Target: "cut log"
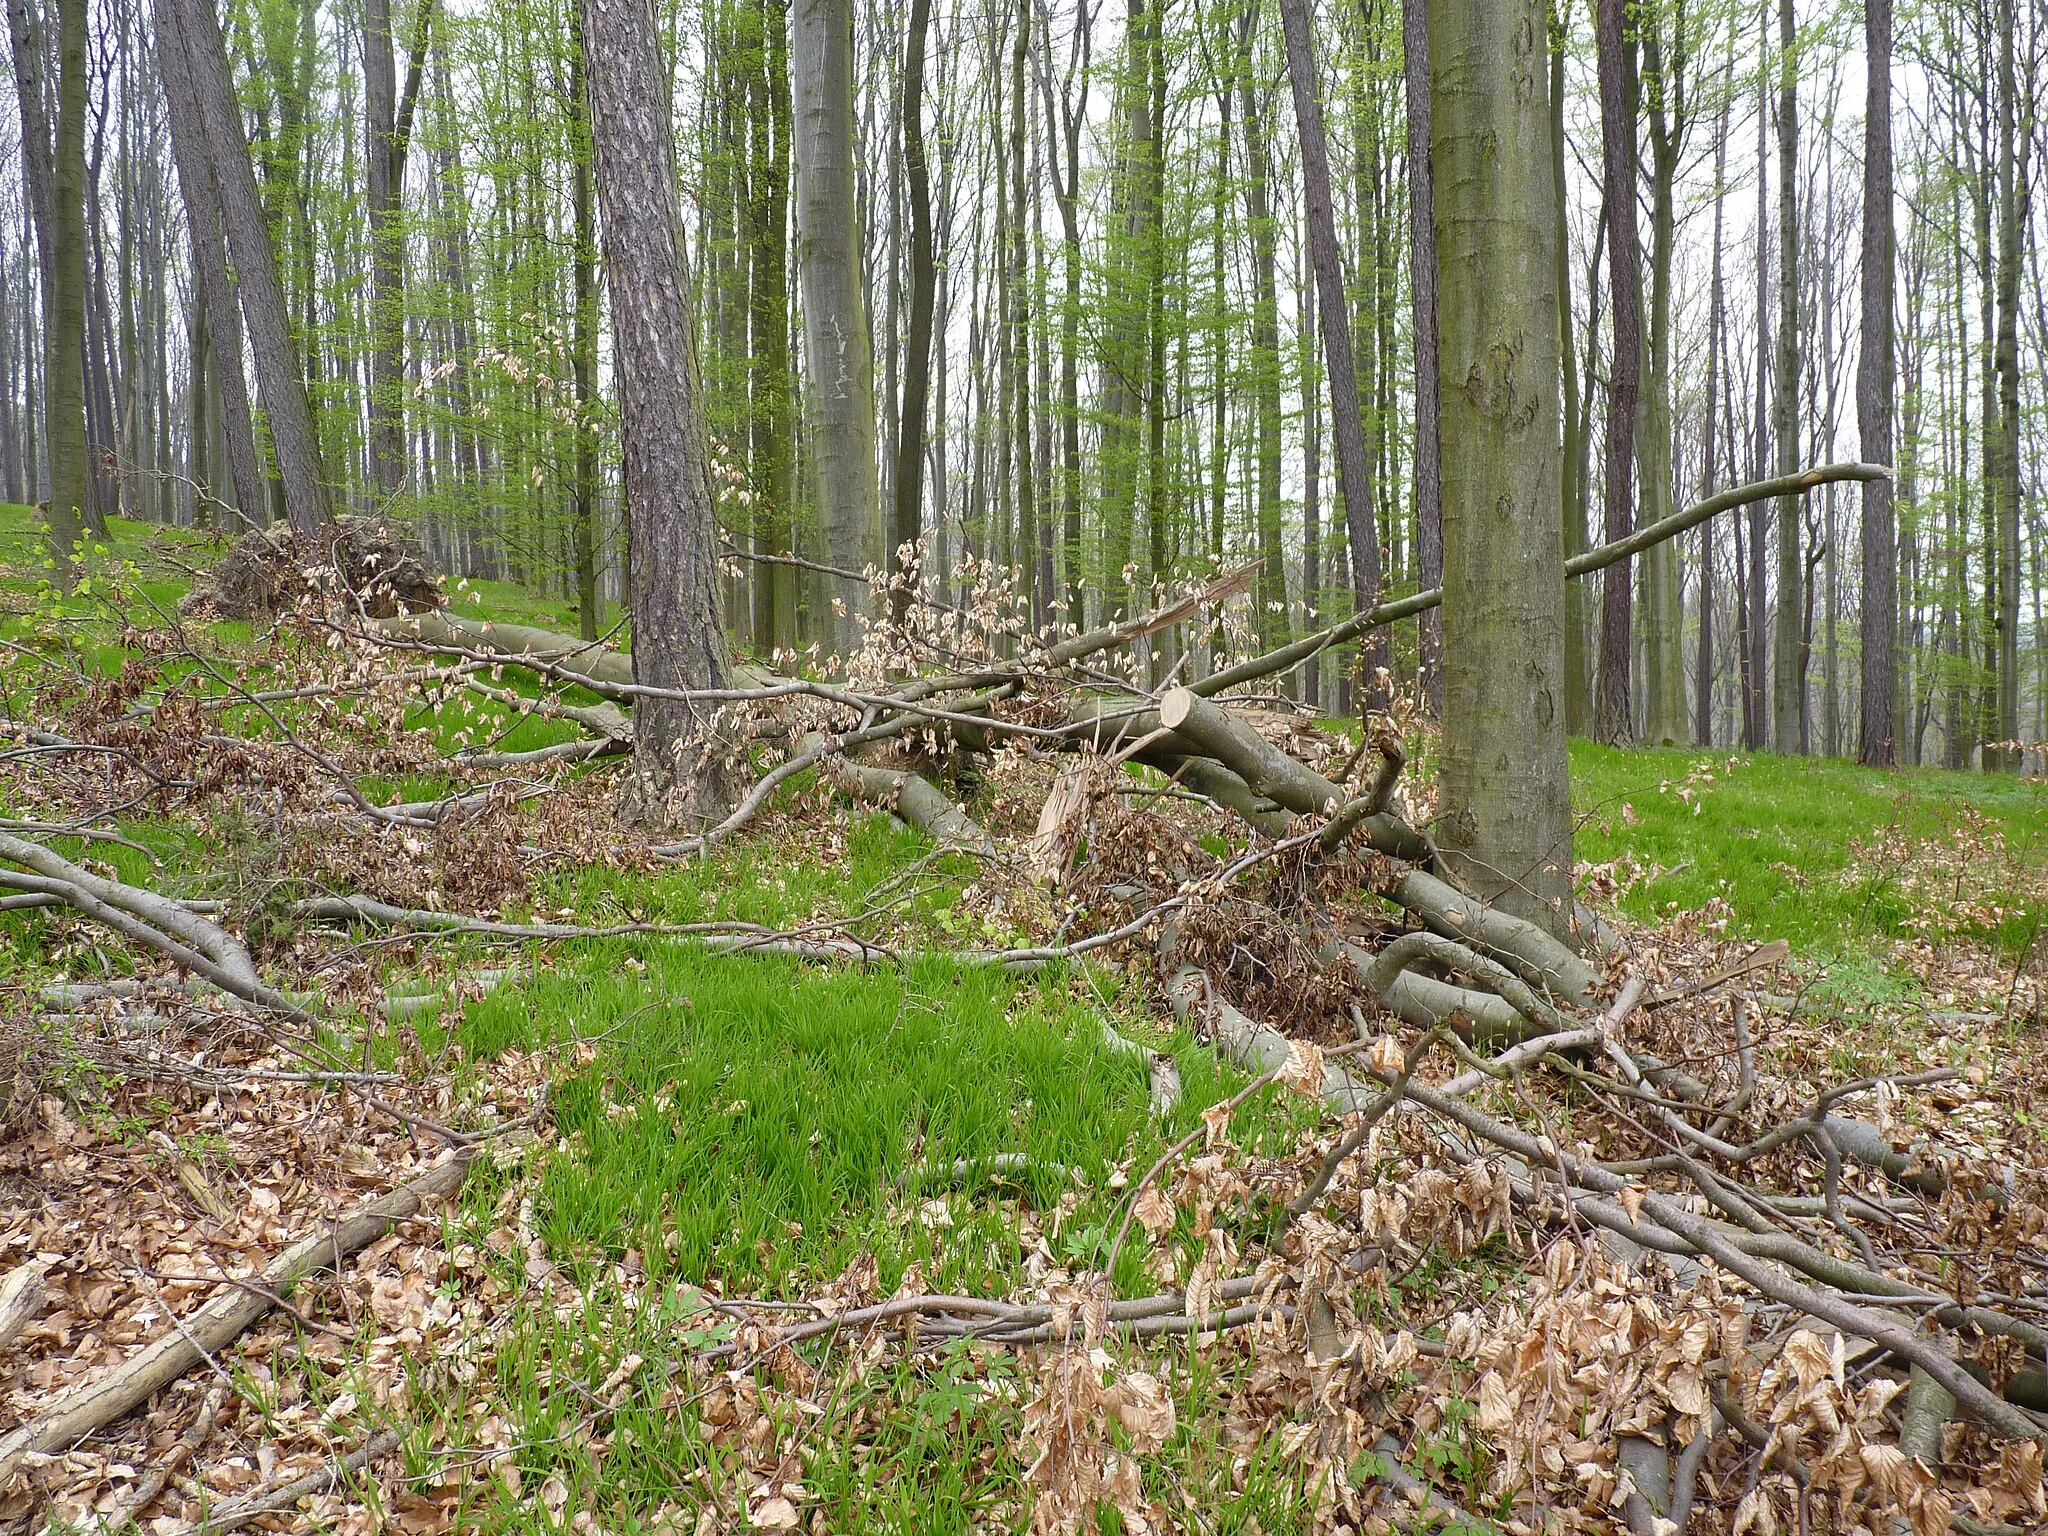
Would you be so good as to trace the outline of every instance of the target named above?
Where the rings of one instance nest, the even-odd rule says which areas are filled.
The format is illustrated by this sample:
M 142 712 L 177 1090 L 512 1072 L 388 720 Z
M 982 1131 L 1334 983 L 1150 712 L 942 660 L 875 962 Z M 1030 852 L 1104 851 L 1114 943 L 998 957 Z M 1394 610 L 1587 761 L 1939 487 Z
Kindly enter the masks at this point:
M 1159 704 L 1158 723 L 1203 756 L 1214 758 L 1242 778 L 1254 791 L 1299 814 L 1331 815 L 1349 798 L 1344 791 L 1273 744 L 1222 707 L 1184 687 L 1171 690 Z
M 1498 911 L 1422 870 L 1405 872 L 1392 893 L 1395 900 L 1438 933 L 1476 949 L 1512 969 L 1532 986 L 1544 990 L 1569 1003 L 1583 1005 L 1592 1002 L 1601 977 L 1572 951 L 1532 922 Z
M 232 1284 L 151 1344 L 101 1378 L 85 1382 L 0 1441 L 0 1484 L 5 1484 L 32 1454 L 56 1455 L 140 1405 L 207 1358 L 219 1354 L 272 1310 L 276 1301 L 308 1276 L 358 1253 L 396 1224 L 417 1215 L 428 1202 L 454 1193 L 471 1165 L 469 1149 L 451 1152 L 429 1172 L 292 1246 L 255 1277 L 259 1290 Z
M 0 1352 L 4 1352 L 23 1328 L 41 1312 L 45 1300 L 47 1268 L 42 1261 L 32 1259 L 9 1273 L 0 1283 Z

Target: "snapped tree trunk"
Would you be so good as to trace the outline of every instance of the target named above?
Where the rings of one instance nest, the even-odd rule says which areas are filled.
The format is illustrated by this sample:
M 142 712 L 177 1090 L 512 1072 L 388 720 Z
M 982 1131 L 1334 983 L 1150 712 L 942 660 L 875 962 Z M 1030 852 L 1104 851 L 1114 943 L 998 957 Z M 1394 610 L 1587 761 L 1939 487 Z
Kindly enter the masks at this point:
M 1438 837 L 1446 861 L 1481 898 L 1561 931 L 1570 911 L 1572 852 L 1563 691 L 1564 609 L 1556 394 L 1559 296 L 1555 290 L 1545 0 L 1440 0 L 1429 7 L 1433 171 L 1443 376 L 1461 382 L 1444 395 L 1444 730 Z
M 635 682 L 665 688 L 720 688 L 727 670 L 719 608 L 716 531 L 689 286 L 683 260 L 669 86 L 652 8 L 640 0 L 580 0 L 596 171 L 620 400 L 624 499 L 633 554 L 629 595 Z M 731 800 L 713 708 L 681 700 L 644 698 L 634 708 L 634 769 L 626 810 L 639 819 L 700 830 L 723 818 Z
M 795 0 L 791 35 L 799 279 L 803 301 L 805 390 L 816 498 L 828 564 L 850 572 L 881 566 L 885 560 L 876 463 L 873 371 L 869 326 L 862 286 L 860 218 L 855 163 L 851 0 Z M 849 654 L 859 643 L 858 615 L 867 598 L 866 585 L 839 578 L 832 586 L 829 628 L 837 650 Z
M 1857 384 L 1857 408 L 1861 456 L 1866 463 L 1892 463 L 1892 405 L 1894 377 L 1892 163 L 1890 120 L 1891 0 L 1865 0 L 1866 75 L 1861 286 L 1862 324 Z M 1868 767 L 1890 767 L 1896 761 L 1895 658 L 1897 560 L 1891 480 L 1877 480 L 1863 485 L 1860 522 L 1861 606 L 1859 625 L 1861 651 L 1859 760 Z
M 1308 0 L 1279 0 L 1301 150 L 1306 218 L 1330 396 L 1340 492 L 1344 498 L 1351 535 L 1351 572 L 1358 611 L 1368 611 L 1380 600 L 1381 564 L 1355 370 L 1341 252 L 1337 244 L 1321 104 L 1317 92 L 1311 16 Z M 1361 639 L 1361 711 L 1384 710 L 1391 699 L 1391 659 L 1384 629 L 1374 629 Z
M 1636 88 L 1632 42 L 1624 35 L 1625 0 L 1597 0 L 1596 16 L 1603 145 L 1603 202 L 1608 226 L 1614 348 L 1606 428 L 1605 541 L 1627 537 L 1632 523 L 1634 448 L 1642 350 L 1640 255 L 1636 210 Z M 1595 728 L 1600 740 L 1617 745 L 1632 741 L 1632 565 L 1625 561 L 1608 569 L 1603 578 L 1601 638 L 1596 693 Z

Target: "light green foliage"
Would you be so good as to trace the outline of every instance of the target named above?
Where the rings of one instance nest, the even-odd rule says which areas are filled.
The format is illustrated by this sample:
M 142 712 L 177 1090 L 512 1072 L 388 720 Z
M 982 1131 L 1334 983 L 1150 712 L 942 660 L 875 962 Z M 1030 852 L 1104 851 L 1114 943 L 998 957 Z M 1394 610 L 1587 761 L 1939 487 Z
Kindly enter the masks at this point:
M 1647 922 L 1718 899 L 1729 903 L 1731 936 L 1787 939 L 1798 956 L 1882 963 L 1887 942 L 1935 920 L 1954 936 L 1986 940 L 2009 955 L 2048 924 L 2048 898 L 2040 873 L 2048 860 L 2048 784 L 1936 770 L 1878 772 L 1833 760 L 1675 750 L 1621 751 L 1575 741 L 1573 755 L 1578 857 L 1586 864 L 1626 858 L 1648 868 L 1672 871 L 1633 886 L 1620 902 L 1623 912 Z M 2007 895 L 2002 916 L 1976 915 L 1964 899 L 1978 893 Z

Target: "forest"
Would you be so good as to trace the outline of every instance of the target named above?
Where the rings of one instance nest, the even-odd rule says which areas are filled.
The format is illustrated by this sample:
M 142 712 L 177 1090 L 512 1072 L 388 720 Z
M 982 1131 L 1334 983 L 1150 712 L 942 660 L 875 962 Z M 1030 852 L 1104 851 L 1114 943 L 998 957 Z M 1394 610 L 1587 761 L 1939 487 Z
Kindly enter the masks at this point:
M 966 0 L 10 0 L 0 156 L 0 1536 L 310 1530 L 697 1536 L 729 1531 L 2026 1535 L 2048 1530 L 2048 482 L 2048 320 L 2035 209 L 2048 12 L 2037 0 Z

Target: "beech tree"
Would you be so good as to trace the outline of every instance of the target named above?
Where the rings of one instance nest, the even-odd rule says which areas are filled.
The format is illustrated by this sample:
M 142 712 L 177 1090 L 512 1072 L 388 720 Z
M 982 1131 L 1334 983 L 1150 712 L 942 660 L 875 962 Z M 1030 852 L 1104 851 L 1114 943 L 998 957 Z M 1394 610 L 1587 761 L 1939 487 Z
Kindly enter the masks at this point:
M 1564 711 L 1564 587 L 1559 517 L 1558 332 L 1548 101 L 1548 30 L 1544 0 L 1440 0 L 1429 7 L 1433 177 L 1443 373 L 1460 384 L 1443 394 L 1444 582 L 1444 733 L 1438 835 L 1449 865 L 1481 897 L 1561 931 L 1569 924 L 1572 855 Z

